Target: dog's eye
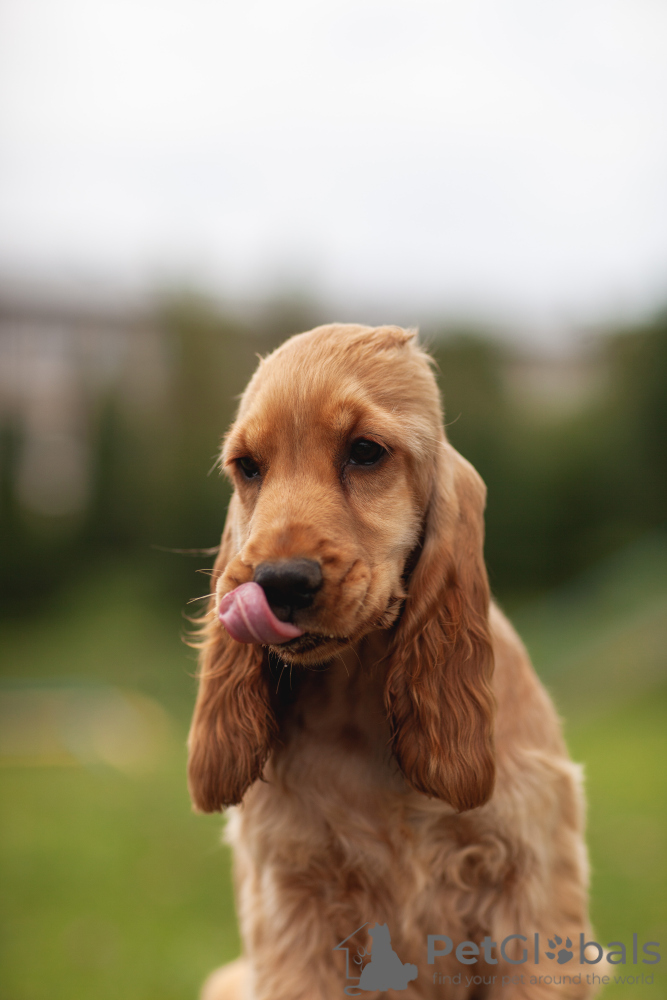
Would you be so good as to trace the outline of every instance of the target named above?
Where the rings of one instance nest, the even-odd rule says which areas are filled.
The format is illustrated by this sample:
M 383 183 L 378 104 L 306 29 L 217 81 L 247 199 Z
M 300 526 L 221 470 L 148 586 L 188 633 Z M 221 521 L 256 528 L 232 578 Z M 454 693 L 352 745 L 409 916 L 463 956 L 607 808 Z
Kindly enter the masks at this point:
M 353 442 L 350 452 L 349 463 L 355 465 L 370 466 L 376 464 L 382 457 L 385 453 L 385 449 L 380 445 L 373 441 L 361 438 Z
M 251 458 L 247 456 L 236 459 L 236 464 L 241 470 L 245 478 L 250 479 L 257 478 L 260 474 L 260 470 L 258 464 Z

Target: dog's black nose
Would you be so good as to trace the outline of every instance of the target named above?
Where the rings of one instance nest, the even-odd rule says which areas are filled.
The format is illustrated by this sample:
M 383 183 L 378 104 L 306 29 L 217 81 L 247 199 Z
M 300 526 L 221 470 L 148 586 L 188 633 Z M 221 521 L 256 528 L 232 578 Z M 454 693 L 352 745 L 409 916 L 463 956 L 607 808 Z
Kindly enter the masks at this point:
M 279 620 L 287 621 L 294 610 L 307 608 L 312 605 L 315 594 L 322 585 L 322 573 L 319 564 L 313 560 L 301 558 L 260 563 L 254 571 L 254 582 L 261 586 L 274 613 Z

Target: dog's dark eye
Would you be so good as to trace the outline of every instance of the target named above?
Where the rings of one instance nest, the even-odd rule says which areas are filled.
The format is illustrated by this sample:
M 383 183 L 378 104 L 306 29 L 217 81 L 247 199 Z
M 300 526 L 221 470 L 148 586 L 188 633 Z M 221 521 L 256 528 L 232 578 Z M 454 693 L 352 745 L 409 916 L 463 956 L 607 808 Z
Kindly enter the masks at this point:
M 241 470 L 245 478 L 250 479 L 257 478 L 260 474 L 260 470 L 258 464 L 251 458 L 247 456 L 236 459 L 236 464 Z
M 382 457 L 385 453 L 385 449 L 376 442 L 362 438 L 355 441 L 352 445 L 349 458 L 350 464 L 356 465 L 369 466 L 376 464 Z

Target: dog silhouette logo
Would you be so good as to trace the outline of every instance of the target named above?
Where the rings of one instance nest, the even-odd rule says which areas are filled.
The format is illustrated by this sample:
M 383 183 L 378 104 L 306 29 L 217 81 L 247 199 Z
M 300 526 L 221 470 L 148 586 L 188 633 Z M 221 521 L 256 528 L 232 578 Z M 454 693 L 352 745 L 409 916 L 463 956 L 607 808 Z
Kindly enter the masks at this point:
M 391 946 L 391 935 L 387 924 L 376 923 L 367 931 L 373 941 L 370 952 L 371 958 L 362 968 L 363 958 L 369 953 L 364 946 L 358 949 L 352 961 L 361 970 L 358 978 L 350 974 L 349 950 L 352 940 L 367 924 L 363 925 L 333 949 L 346 951 L 346 980 L 357 980 L 356 985 L 348 985 L 345 989 L 346 995 L 353 996 L 363 992 L 383 991 L 390 990 L 401 991 L 406 989 L 409 982 L 417 978 L 418 970 L 415 964 L 403 963 Z

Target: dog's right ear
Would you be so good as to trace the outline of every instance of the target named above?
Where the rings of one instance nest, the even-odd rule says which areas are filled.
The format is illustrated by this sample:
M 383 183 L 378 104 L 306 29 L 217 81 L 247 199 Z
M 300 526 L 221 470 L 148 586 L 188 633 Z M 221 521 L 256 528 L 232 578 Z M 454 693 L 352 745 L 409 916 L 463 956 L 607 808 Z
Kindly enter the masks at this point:
M 212 595 L 203 626 L 199 660 L 199 689 L 189 736 L 188 778 L 190 794 L 195 808 L 204 812 L 214 812 L 239 803 L 249 786 L 260 777 L 277 731 L 276 721 L 271 707 L 264 654 L 261 646 L 236 642 L 228 634 L 218 619 L 215 587 L 228 562 L 234 556 L 233 531 L 236 498 L 233 496 L 212 578 Z

